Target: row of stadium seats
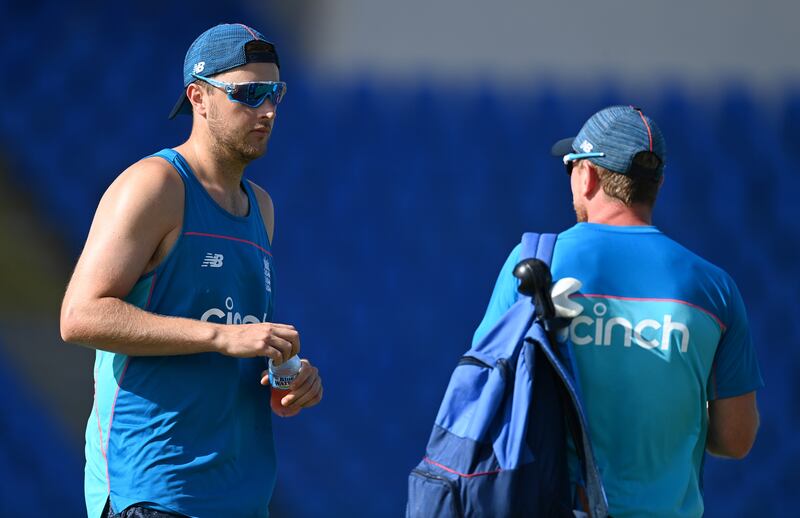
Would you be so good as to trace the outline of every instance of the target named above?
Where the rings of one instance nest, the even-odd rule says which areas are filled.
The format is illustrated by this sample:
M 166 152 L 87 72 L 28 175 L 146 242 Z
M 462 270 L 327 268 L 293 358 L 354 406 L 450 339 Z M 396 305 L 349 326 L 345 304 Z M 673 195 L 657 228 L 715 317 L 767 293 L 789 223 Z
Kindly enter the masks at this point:
M 57 420 L 45 410 L 46 405 L 39 394 L 24 385 L 20 375 L 12 370 L 3 353 L 5 346 L 0 343 L 0 392 L 3 396 L 0 400 L 0 500 L 0 516 L 37 517 L 53 515 L 78 516 L 85 514 L 82 495 L 83 472 L 80 453 L 70 442 L 63 430 L 57 426 Z

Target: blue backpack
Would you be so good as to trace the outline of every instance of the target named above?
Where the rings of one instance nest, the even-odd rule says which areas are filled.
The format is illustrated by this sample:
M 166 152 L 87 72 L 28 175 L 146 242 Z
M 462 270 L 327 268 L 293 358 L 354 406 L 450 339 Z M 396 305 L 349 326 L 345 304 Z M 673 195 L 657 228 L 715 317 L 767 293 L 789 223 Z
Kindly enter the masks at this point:
M 423 459 L 410 474 L 406 518 L 455 517 L 573 517 L 574 499 L 567 461 L 568 433 L 572 437 L 581 465 L 583 503 L 592 518 L 608 517 L 606 498 L 594 459 L 576 384 L 572 372 L 572 359 L 566 346 L 555 347 L 547 329 L 552 324 L 542 317 L 541 305 L 549 301 L 549 271 L 556 235 L 527 233 L 523 236 L 520 260 L 535 258 L 543 262 L 548 275 L 547 301 L 536 299 L 541 310 L 537 312 L 532 297 L 522 295 L 485 337 L 462 357 L 453 373 L 434 425 Z

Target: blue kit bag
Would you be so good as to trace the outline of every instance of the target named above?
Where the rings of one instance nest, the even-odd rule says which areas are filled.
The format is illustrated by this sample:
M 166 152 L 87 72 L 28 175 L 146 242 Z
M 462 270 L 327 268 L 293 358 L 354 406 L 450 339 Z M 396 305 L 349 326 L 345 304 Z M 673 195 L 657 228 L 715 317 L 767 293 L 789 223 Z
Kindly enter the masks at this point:
M 462 357 L 453 373 L 437 416 L 423 459 L 409 475 L 407 518 L 452 517 L 572 517 L 575 497 L 568 467 L 568 438 L 570 434 L 580 462 L 585 510 L 592 518 L 608 517 L 606 498 L 594 459 L 567 346 L 552 340 L 549 331 L 553 323 L 552 302 L 549 298 L 549 266 L 556 238 L 554 234 L 527 233 L 523 236 L 520 260 L 536 258 L 547 272 L 547 297 L 522 295 L 484 338 Z M 548 302 L 551 308 L 550 314 L 541 310 Z

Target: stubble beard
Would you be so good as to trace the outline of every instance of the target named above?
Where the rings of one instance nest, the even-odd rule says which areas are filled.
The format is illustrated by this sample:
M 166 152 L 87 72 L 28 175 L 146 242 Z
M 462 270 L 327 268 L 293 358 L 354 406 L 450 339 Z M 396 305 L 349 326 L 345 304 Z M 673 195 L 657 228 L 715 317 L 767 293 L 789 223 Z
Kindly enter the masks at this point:
M 576 218 L 578 223 L 583 223 L 588 222 L 588 215 L 586 209 L 582 206 L 573 201 L 574 212 L 575 210 Z
M 252 161 L 264 155 L 267 149 L 268 135 L 262 144 L 253 145 L 248 143 L 249 130 L 244 130 L 237 132 L 229 127 L 223 119 L 219 117 L 218 111 L 213 104 L 209 110 L 208 124 L 210 133 L 214 138 L 214 152 L 220 155 L 228 157 L 232 160 L 246 165 Z

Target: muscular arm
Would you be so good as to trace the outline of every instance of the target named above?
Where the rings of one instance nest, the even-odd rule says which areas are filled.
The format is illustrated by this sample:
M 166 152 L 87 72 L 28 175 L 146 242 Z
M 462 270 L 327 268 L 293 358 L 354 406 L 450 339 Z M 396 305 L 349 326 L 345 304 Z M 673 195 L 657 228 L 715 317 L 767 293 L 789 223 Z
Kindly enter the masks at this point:
M 709 424 L 706 448 L 708 452 L 717 456 L 741 459 L 748 454 L 754 442 L 759 424 L 759 416 L 756 403 L 755 391 L 739 396 L 709 401 Z
M 162 248 L 169 235 L 179 231 L 183 212 L 183 184 L 179 178 L 162 159 L 150 158 L 137 163 L 119 176 L 104 195 L 99 205 L 83 251 L 66 292 L 61 311 L 61 333 L 64 340 L 94 348 L 131 355 L 179 355 L 214 351 L 233 356 L 268 356 L 280 362 L 296 353 L 299 348 L 299 336 L 292 326 L 271 323 L 227 326 L 189 319 L 160 316 L 141 310 L 123 300 L 143 273 L 153 266 L 165 252 Z

